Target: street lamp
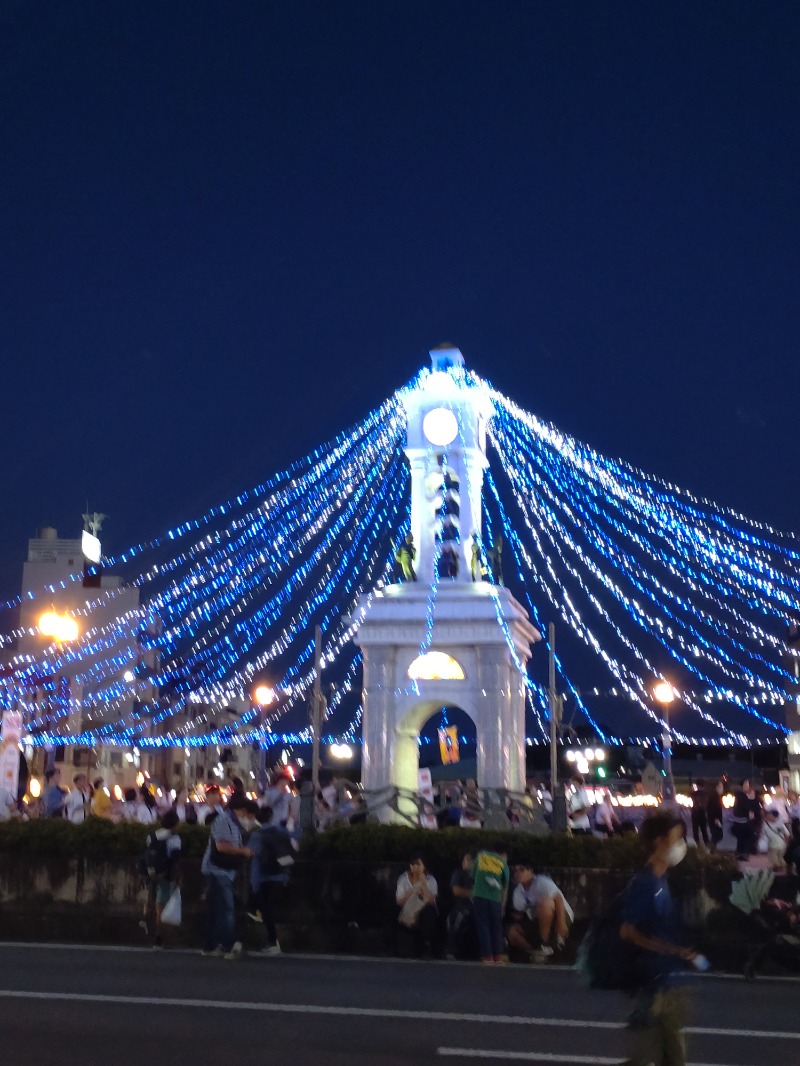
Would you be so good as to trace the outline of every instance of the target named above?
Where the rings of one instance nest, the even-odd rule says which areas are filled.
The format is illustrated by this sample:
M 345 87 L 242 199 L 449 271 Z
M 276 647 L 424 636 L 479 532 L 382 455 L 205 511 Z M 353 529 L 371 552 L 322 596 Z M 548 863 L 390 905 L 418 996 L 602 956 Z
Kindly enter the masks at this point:
M 262 735 L 259 746 L 258 786 L 262 795 L 266 789 L 266 751 L 263 734 L 265 718 L 265 709 L 275 701 L 276 693 L 274 689 L 264 684 L 259 684 L 254 691 L 254 698 L 260 709 L 260 726 Z
M 663 754 L 665 774 L 664 798 L 666 802 L 675 802 L 675 786 L 672 768 L 671 736 L 669 712 L 670 706 L 676 697 L 675 691 L 669 681 L 661 680 L 653 687 L 653 696 L 663 709 L 665 731 L 662 735 Z
M 77 621 L 68 614 L 61 615 L 53 609 L 43 613 L 38 620 L 38 628 L 40 633 L 58 643 L 69 642 L 77 639 L 79 635 L 79 629 Z

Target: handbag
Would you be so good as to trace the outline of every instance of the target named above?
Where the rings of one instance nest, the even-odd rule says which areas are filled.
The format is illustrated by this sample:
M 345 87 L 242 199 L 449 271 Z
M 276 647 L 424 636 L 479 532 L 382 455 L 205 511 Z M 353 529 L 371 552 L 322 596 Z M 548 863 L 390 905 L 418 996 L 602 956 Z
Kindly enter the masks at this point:
M 179 926 L 182 921 L 182 904 L 180 887 L 176 887 L 173 891 L 163 909 L 161 915 L 161 922 L 166 925 Z
M 406 927 L 411 928 L 415 925 L 419 915 L 426 905 L 426 901 L 415 892 L 406 902 L 402 908 L 398 916 L 398 921 Z

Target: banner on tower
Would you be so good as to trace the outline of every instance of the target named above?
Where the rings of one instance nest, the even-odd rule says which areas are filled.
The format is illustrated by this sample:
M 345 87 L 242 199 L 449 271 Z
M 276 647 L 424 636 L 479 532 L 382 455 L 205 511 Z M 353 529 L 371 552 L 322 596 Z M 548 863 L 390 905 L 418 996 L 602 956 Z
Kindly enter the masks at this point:
M 460 762 L 458 738 L 458 731 L 456 726 L 447 726 L 438 730 L 441 758 L 443 764 L 452 764 Z

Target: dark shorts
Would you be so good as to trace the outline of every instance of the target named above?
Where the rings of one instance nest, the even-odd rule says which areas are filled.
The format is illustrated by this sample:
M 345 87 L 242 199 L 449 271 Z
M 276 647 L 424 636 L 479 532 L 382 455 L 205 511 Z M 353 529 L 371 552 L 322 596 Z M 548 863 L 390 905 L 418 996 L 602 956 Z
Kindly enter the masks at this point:
M 169 899 L 172 893 L 174 887 L 171 881 L 165 880 L 151 881 L 148 881 L 147 891 L 149 899 L 159 905 L 164 905 Z

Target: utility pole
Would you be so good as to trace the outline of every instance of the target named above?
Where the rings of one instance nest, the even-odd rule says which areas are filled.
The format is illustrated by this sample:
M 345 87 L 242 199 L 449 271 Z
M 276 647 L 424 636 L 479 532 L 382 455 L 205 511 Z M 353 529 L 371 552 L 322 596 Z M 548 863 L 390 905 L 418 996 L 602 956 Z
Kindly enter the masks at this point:
M 562 700 L 556 689 L 555 646 L 555 625 L 551 622 L 548 628 L 549 654 L 549 686 L 548 690 L 550 726 L 550 789 L 552 800 L 552 820 L 551 827 L 554 832 L 565 832 L 567 827 L 566 806 L 565 795 L 558 778 L 558 731 L 561 724 L 562 712 Z
M 315 628 L 315 675 L 313 689 L 311 715 L 312 745 L 312 776 L 313 794 L 315 803 L 319 785 L 320 755 L 320 741 L 322 710 L 322 693 L 321 684 L 322 662 L 322 633 L 321 628 L 318 624 Z

